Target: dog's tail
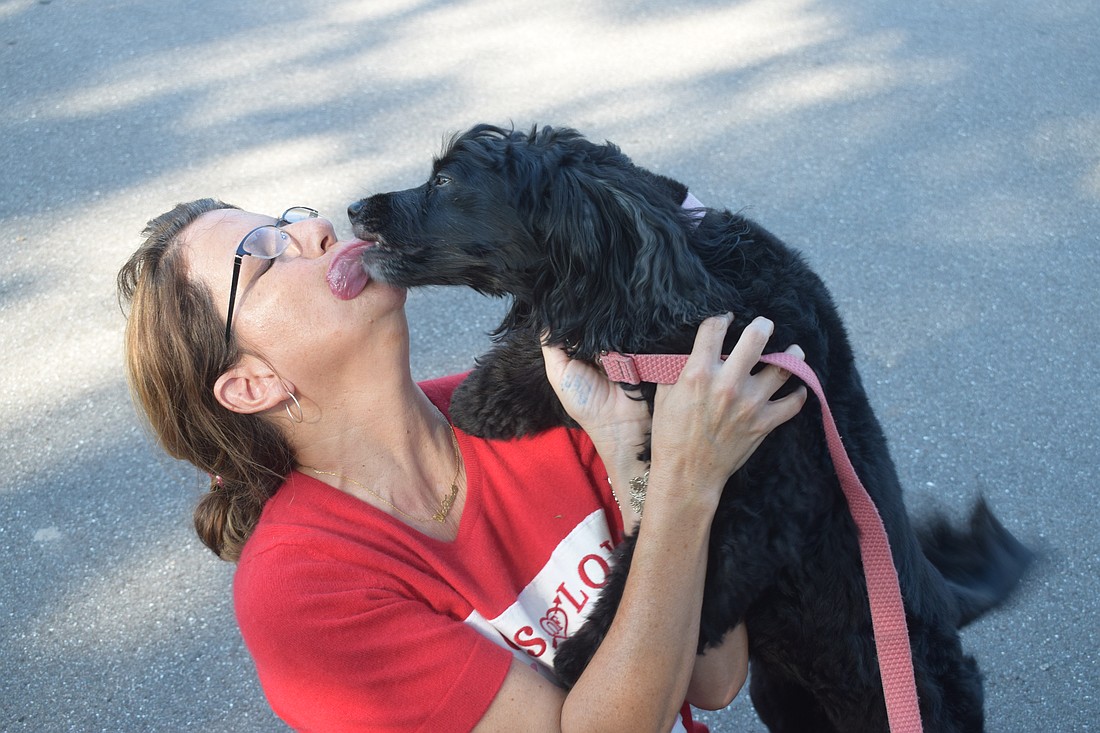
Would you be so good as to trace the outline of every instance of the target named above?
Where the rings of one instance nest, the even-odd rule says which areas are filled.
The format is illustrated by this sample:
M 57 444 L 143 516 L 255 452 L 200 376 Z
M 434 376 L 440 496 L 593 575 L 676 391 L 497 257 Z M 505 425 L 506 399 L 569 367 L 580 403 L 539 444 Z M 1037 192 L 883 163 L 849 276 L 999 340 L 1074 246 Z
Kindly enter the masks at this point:
M 934 516 L 926 526 L 916 529 L 925 556 L 945 579 L 959 606 L 960 613 L 959 628 L 963 627 L 1006 599 L 1020 580 L 1035 556 L 1034 552 L 1019 541 L 997 520 L 983 499 L 979 499 L 972 513 L 968 529 L 956 529 L 942 516 Z

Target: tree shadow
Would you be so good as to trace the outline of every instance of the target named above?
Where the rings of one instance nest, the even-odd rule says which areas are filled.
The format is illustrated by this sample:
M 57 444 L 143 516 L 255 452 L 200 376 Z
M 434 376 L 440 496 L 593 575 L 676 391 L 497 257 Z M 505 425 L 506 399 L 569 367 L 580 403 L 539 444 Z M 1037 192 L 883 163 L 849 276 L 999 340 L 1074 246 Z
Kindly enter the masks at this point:
M 207 185 L 264 204 L 318 186 L 324 210 L 337 211 L 360 194 L 419 184 L 444 137 L 474 122 L 566 124 L 620 144 L 639 164 L 684 180 L 707 204 L 746 211 L 806 254 L 840 303 L 914 507 L 963 506 L 978 488 L 990 495 L 1005 522 L 1050 536 L 1064 530 L 1078 544 L 1053 560 L 1057 578 L 1030 579 L 1010 610 L 976 624 L 966 637 L 991 679 L 990 720 L 1006 731 L 1072 713 L 1055 692 L 1019 704 L 1020 691 L 1066 688 L 1098 658 L 1087 632 L 1099 552 L 1076 493 L 1096 482 L 1097 398 L 1086 378 L 1097 369 L 1098 328 L 1080 309 L 1100 273 L 1100 167 L 1095 8 L 1078 0 L 1040 9 L 1022 1 L 957 8 L 812 2 L 607 1 L 507 11 L 483 0 L 328 4 L 108 2 L 88 6 L 56 1 L 0 5 L 0 56 L 7 104 L 0 143 L 6 165 L 0 188 L 0 341 L 13 361 L 49 368 L 59 357 L 58 328 L 122 330 L 117 312 L 98 309 L 141 221 Z M 228 604 L 231 567 L 214 561 L 191 534 L 188 517 L 202 482 L 191 470 L 160 456 L 128 406 L 116 350 L 87 354 L 64 351 L 72 383 L 54 390 L 28 379 L 3 406 L 0 434 L 11 475 L 0 492 L 0 537 L 8 559 L 0 567 L 1 728 L 279 730 L 258 690 Z M 414 375 L 422 378 L 469 369 L 504 305 L 462 291 L 436 289 L 410 295 Z M 759 726 L 741 699 L 711 725 Z M 1022 615 L 1062 635 L 1018 631 Z M 1040 676 L 1025 658 L 1056 660 Z

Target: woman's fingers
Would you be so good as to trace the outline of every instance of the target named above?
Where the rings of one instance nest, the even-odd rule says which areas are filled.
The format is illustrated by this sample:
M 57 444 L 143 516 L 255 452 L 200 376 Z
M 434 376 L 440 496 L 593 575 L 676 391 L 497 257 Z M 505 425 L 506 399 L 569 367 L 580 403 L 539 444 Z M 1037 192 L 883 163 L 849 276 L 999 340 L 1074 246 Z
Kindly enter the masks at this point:
M 769 432 L 779 425 L 794 417 L 801 409 L 807 398 L 807 390 L 805 385 L 799 385 L 797 389 L 779 399 L 772 399 L 773 395 L 791 378 L 791 372 L 775 365 L 769 365 L 754 377 L 759 380 L 764 393 L 768 394 L 769 402 L 762 414 L 767 431 Z M 785 353 L 801 360 L 805 360 L 805 353 L 796 343 L 786 348 Z
M 708 369 L 721 359 L 722 346 L 727 332 L 733 319 L 732 314 L 727 313 L 722 315 L 709 317 L 702 322 L 697 330 L 693 347 L 685 368 L 686 370 L 701 369 Z
M 757 317 L 745 327 L 743 332 L 726 361 L 724 369 L 728 379 L 739 381 L 749 374 L 759 361 L 764 349 L 774 330 L 774 323 L 765 317 Z
M 786 383 L 792 375 L 788 370 L 776 365 L 768 365 L 755 376 L 761 380 L 763 389 L 771 396 Z M 797 344 L 793 344 L 784 351 L 785 354 L 792 356 L 804 362 L 805 354 Z
M 770 431 L 797 415 L 804 405 L 808 396 L 807 388 L 801 384 L 797 389 L 781 398 L 771 400 L 768 405 L 769 409 L 767 431 Z

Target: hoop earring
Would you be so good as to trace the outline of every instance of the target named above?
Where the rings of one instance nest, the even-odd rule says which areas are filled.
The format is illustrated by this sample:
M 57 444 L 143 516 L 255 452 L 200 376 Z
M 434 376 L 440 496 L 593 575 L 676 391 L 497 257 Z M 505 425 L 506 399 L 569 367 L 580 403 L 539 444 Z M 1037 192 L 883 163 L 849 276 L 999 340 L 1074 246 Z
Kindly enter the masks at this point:
M 292 412 L 289 404 L 285 404 L 285 409 L 291 422 L 298 424 L 304 422 L 304 414 L 300 403 L 294 395 L 293 393 L 288 392 L 289 399 L 293 402 L 296 408 L 297 415 Z

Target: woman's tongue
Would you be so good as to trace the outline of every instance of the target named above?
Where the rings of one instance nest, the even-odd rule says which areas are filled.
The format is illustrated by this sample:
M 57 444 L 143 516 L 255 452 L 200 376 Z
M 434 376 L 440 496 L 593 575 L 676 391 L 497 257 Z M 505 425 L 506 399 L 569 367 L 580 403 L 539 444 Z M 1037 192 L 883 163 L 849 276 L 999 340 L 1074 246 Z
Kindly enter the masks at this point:
M 344 300 L 353 299 L 359 295 L 370 281 L 370 276 L 363 265 L 362 254 L 376 243 L 360 241 L 349 244 L 335 256 L 328 270 L 326 278 L 331 291 L 335 297 Z

